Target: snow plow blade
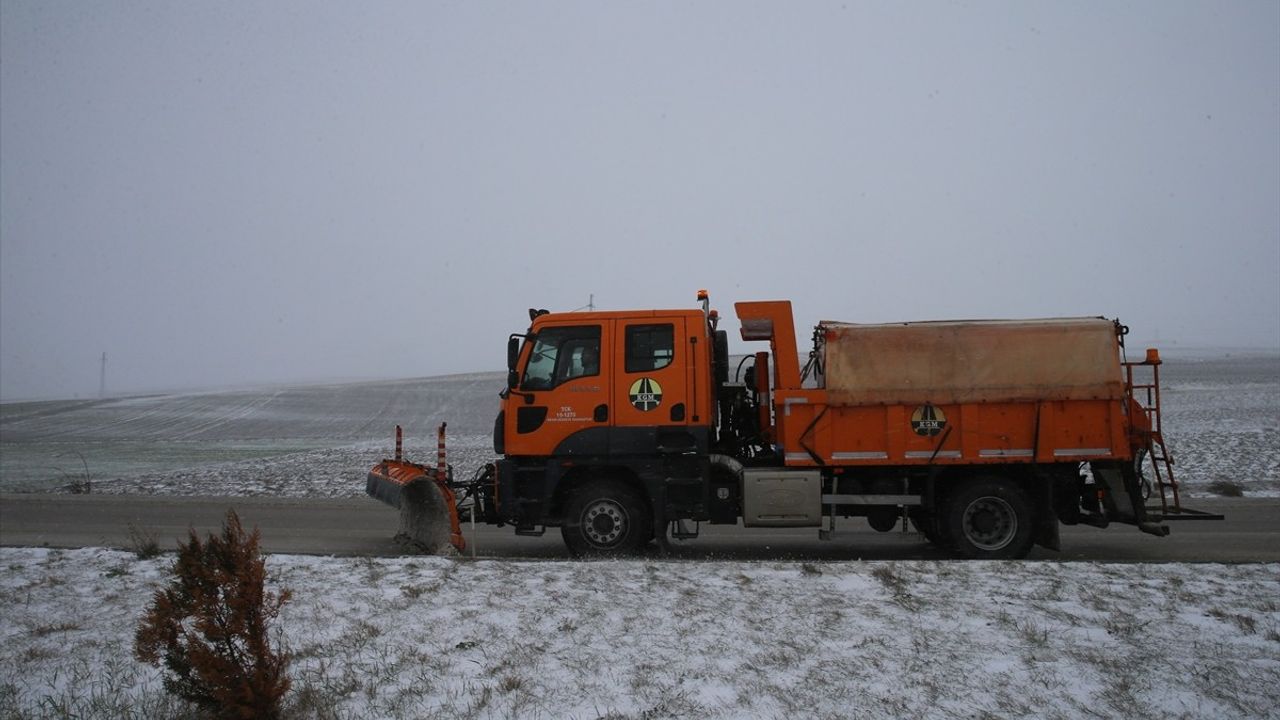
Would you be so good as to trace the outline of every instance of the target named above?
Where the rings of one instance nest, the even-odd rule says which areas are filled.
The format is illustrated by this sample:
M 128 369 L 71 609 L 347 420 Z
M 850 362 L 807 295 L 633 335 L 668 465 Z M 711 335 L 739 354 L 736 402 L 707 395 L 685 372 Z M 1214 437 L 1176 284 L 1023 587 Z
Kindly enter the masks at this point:
M 400 532 L 397 537 L 403 537 L 427 552 L 439 553 L 451 546 L 460 553 L 466 546 L 461 532 L 455 495 L 448 485 L 447 478 L 441 476 L 436 469 L 400 460 L 387 459 L 370 469 L 365 492 L 370 496 L 400 510 Z

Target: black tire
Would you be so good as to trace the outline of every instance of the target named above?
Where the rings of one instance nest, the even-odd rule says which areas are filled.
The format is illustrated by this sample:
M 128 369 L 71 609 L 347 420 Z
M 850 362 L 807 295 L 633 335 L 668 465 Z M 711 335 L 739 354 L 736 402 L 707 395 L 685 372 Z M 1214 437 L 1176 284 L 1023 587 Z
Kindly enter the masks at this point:
M 624 483 L 616 480 L 601 480 L 590 482 L 573 490 L 565 506 L 564 523 L 561 528 L 562 536 L 571 553 L 576 556 L 618 556 L 635 554 L 652 539 L 652 517 L 647 504 L 636 490 Z
M 1032 547 L 1034 538 L 1034 515 L 1031 504 L 1025 492 L 1009 479 L 987 476 L 966 482 L 949 495 L 942 524 L 953 549 L 960 557 L 975 559 L 1012 559 L 1025 557 Z
M 868 511 L 866 518 L 871 528 L 881 533 L 893 531 L 897 527 L 901 512 L 898 507 L 874 507 Z

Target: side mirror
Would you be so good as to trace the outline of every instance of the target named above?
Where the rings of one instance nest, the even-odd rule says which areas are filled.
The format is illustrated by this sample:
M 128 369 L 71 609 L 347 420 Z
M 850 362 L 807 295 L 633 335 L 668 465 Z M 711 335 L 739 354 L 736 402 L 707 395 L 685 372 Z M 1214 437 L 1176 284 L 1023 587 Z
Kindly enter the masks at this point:
M 522 336 L 516 335 L 509 336 L 507 351 L 507 362 L 508 372 L 507 385 L 509 389 L 515 389 L 519 383 L 519 374 L 516 369 L 519 357 Z
M 509 338 L 507 350 L 507 366 L 509 371 L 515 371 L 518 360 L 520 349 L 520 336 L 513 335 Z

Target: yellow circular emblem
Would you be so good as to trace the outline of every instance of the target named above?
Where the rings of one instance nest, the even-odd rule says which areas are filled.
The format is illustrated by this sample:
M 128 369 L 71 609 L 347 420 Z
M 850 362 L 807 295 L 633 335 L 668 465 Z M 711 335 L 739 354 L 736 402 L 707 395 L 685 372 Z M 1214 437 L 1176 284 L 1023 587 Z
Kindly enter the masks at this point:
M 649 411 L 658 407 L 662 399 L 662 388 L 657 380 L 645 377 L 636 380 L 629 389 L 629 399 L 633 406 L 642 411 Z
M 935 437 L 945 428 L 947 420 L 942 410 L 930 404 L 926 404 L 916 408 L 911 416 L 910 423 L 913 430 L 916 434 L 926 437 Z

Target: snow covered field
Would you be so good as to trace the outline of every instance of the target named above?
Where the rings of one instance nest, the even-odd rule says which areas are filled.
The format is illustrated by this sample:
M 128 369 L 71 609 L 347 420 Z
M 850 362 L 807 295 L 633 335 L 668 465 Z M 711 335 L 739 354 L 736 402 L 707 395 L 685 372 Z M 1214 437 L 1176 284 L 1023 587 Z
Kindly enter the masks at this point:
M 410 380 L 292 387 L 190 394 L 145 396 L 103 400 L 0 404 L 0 491 L 62 491 L 88 474 L 94 492 L 194 495 L 267 495 L 297 497 L 363 496 L 367 469 L 392 451 L 395 425 L 404 425 L 408 451 L 435 458 L 435 430 L 440 422 L 449 422 L 450 462 L 463 471 L 492 458 L 491 432 L 504 376 L 496 372 Z
M 263 495 L 301 497 L 362 496 L 367 468 L 392 451 L 395 424 L 404 425 L 409 456 L 433 459 L 437 424 L 449 422 L 450 462 L 465 474 L 492 457 L 491 432 L 504 375 L 497 372 L 422 379 L 95 400 L 0 404 L 0 491 L 58 491 L 88 476 L 94 492 L 199 495 Z M 1210 482 L 1227 481 L 1240 485 L 1246 495 L 1280 496 L 1280 353 L 1201 353 L 1169 354 L 1162 369 L 1165 409 L 1165 434 L 1177 463 L 1178 477 L 1192 496 L 1207 493 Z
M 618 562 L 477 562 L 439 558 L 361 559 L 270 556 L 271 583 L 295 590 L 279 626 L 293 655 L 290 716 L 326 718 L 768 718 L 815 717 L 1280 718 L 1280 570 L 1270 565 L 1102 565 L 1079 563 L 834 562 L 830 563 L 628 561 Z M 156 671 L 131 660 L 133 627 L 170 561 L 105 550 L 2 549 L 0 585 L 0 717 L 183 718 L 190 710 L 164 694 Z
M 1241 484 L 1246 495 L 1280 497 L 1280 355 L 1219 357 L 1190 355 L 1168 359 L 1161 372 L 1165 407 L 1164 427 L 1166 437 L 1176 461 L 1177 476 L 1193 490 L 1202 492 L 1206 486 L 1218 480 Z

